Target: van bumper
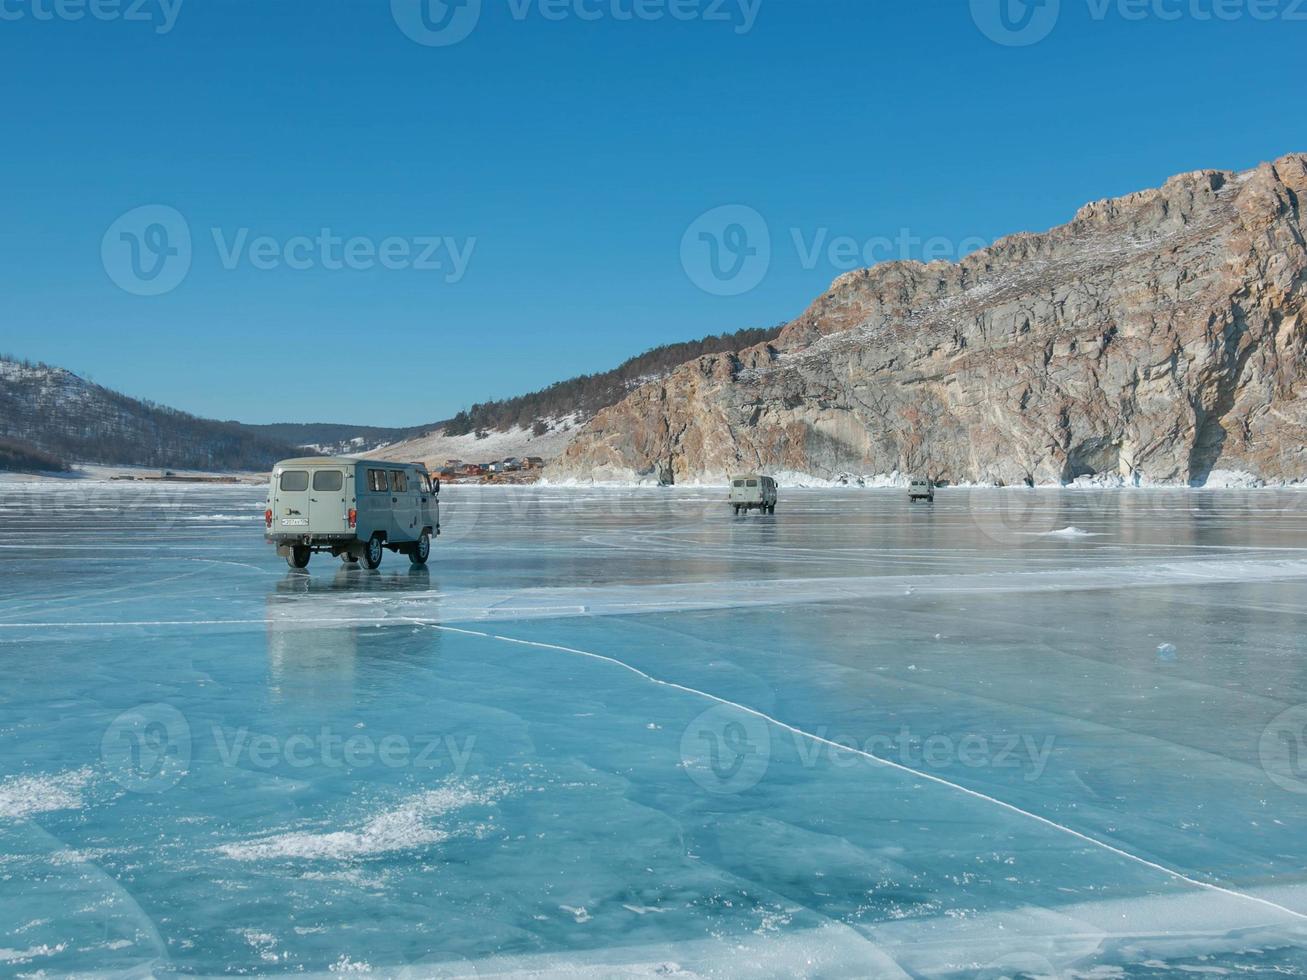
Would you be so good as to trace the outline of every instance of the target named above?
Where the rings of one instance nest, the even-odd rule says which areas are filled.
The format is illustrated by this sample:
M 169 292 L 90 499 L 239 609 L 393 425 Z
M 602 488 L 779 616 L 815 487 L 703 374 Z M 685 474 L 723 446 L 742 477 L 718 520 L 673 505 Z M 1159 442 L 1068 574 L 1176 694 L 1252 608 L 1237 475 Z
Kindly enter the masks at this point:
M 265 534 L 265 539 L 268 543 L 280 546 L 287 545 L 328 546 L 354 542 L 359 540 L 356 534 L 352 533 L 328 534 L 311 534 L 313 535 L 276 533 L 277 534 Z

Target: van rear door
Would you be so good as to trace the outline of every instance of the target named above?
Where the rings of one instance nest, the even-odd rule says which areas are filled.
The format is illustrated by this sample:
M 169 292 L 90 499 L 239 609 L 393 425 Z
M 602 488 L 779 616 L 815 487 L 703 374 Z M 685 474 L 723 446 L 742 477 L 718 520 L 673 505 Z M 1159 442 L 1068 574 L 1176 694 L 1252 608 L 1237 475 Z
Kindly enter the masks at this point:
M 274 524 L 272 530 L 273 534 L 310 534 L 310 474 L 308 470 L 289 468 L 281 471 L 276 481 L 273 502 Z
M 318 535 L 339 535 L 348 532 L 348 517 L 350 488 L 346 485 L 346 474 L 343 469 L 331 468 L 316 468 L 311 471 L 311 481 L 309 495 L 311 533 Z

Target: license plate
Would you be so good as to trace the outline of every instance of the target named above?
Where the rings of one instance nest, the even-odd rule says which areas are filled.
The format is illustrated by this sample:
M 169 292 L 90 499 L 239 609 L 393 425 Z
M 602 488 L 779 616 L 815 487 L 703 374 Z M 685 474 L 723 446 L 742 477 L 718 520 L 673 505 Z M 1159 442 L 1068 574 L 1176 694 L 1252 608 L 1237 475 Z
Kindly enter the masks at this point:
M 285 518 L 281 520 L 281 526 L 308 526 L 308 519 L 304 518 Z

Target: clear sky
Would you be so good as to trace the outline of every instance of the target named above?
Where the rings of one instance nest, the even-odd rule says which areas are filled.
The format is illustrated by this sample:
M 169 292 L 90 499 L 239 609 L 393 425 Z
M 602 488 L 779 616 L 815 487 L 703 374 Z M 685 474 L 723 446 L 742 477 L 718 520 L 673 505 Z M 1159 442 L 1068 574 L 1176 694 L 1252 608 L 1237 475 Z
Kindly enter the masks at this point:
M 475 401 L 523 392 L 581 372 L 599 371 L 656 344 L 791 319 L 847 267 L 901 254 L 952 256 L 1007 233 L 1059 225 L 1086 201 L 1156 185 L 1172 173 L 1204 167 L 1243 168 L 1307 146 L 1307 100 L 1302 99 L 1307 5 L 1299 0 L 1045 0 L 1042 8 L 1008 0 L 493 0 L 450 7 L 433 0 L 0 0 L 0 177 L 0 351 L 59 364 L 136 396 L 219 418 L 410 425 L 441 419 Z

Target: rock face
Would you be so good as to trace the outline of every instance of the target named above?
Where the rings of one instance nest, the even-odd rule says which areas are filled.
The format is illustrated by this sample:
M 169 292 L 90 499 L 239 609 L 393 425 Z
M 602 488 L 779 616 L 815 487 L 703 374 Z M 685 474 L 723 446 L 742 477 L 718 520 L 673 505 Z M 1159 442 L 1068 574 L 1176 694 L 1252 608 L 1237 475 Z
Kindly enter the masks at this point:
M 1064 482 L 1089 474 L 1112 474 L 1133 482 L 1202 483 L 1215 470 L 1245 471 L 1266 480 L 1307 479 L 1307 324 L 1304 317 L 1307 265 L 1302 207 L 1307 200 L 1307 155 L 1295 154 L 1245 173 L 1203 171 L 1176 176 L 1161 188 L 1088 205 L 1068 224 L 1044 234 L 1017 234 L 955 263 L 895 262 L 844 275 L 771 344 L 697 359 L 598 414 L 547 473 L 550 478 L 653 479 L 670 464 L 677 481 L 718 480 L 733 471 L 798 472 L 831 479 L 842 474 L 919 473 L 943 480 L 1010 484 Z

